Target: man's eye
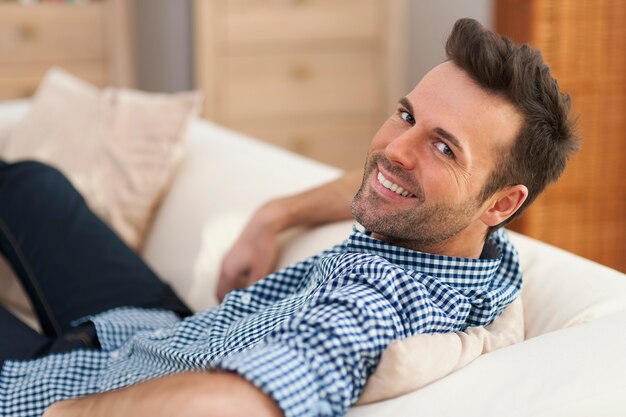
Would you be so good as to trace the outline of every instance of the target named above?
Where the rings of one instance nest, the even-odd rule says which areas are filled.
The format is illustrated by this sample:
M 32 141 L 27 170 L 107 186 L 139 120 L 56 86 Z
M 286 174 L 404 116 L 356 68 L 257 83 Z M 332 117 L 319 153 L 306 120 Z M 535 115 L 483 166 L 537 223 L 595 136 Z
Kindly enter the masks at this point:
M 412 115 L 406 111 L 401 111 L 400 113 L 400 117 L 405 121 L 411 125 L 415 125 L 415 121 Z
M 448 145 L 443 142 L 439 141 L 435 145 L 440 152 L 445 155 L 451 158 L 455 157 L 454 153 Z

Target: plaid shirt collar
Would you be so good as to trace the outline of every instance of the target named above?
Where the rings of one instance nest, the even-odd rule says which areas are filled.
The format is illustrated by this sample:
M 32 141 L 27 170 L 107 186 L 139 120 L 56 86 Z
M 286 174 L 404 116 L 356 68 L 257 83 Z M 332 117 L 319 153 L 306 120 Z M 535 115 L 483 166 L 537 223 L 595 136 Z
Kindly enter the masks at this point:
M 377 255 L 408 271 L 414 271 L 436 277 L 447 284 L 455 286 L 459 285 L 465 286 L 469 283 L 475 286 L 488 285 L 492 280 L 501 263 L 502 253 L 492 240 L 488 240 L 485 244 L 480 258 L 464 258 L 426 253 L 388 244 L 372 237 L 370 231 L 356 222 L 346 243 L 348 251 Z

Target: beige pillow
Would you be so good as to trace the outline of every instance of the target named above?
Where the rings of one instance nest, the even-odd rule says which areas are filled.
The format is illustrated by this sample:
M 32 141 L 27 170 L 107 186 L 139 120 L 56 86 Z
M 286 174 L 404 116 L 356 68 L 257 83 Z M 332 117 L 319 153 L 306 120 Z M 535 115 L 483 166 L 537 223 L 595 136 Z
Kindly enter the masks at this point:
M 113 228 L 132 248 L 139 249 L 156 205 L 168 184 L 183 152 L 185 130 L 190 120 L 198 114 L 201 103 L 201 94 L 196 92 L 167 95 L 112 88 L 100 89 L 54 67 L 45 76 L 33 100 L 31 110 L 12 132 L 0 155 L 8 161 L 35 159 L 54 165 L 62 171 L 85 197 L 91 209 Z
M 481 355 L 489 352 L 524 340 L 524 325 L 522 299 L 518 297 L 493 323 L 486 327 L 473 327 L 464 332 L 432 334 L 422 334 L 392 342 L 384 352 L 376 370 L 367 383 L 357 403 L 361 405 L 392 398 L 414 391 L 463 367 Z

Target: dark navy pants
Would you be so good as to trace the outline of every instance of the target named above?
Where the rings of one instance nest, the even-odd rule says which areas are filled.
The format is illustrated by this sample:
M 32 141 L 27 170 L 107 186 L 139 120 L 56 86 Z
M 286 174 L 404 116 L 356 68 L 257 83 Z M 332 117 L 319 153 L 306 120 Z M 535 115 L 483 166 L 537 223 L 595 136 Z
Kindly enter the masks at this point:
M 0 161 L 0 251 L 12 267 L 32 302 L 42 328 L 42 334 L 35 332 L 0 306 L 0 364 L 7 359 L 29 359 L 77 348 L 98 348 L 98 344 L 93 325 L 89 323 L 78 327 L 71 325 L 75 320 L 121 306 L 168 309 L 183 317 L 192 314 L 189 309 L 166 284 L 87 207 L 82 197 L 58 170 L 38 162 L 27 161 L 10 164 Z

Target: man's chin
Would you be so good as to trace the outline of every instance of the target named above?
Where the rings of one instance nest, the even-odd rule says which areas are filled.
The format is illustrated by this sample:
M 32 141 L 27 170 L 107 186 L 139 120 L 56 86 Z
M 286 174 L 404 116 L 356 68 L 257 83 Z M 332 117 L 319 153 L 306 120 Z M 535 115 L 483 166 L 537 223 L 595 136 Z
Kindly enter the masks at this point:
M 385 237 L 389 237 L 393 235 L 394 231 L 390 229 L 392 225 L 390 225 L 386 218 L 376 217 L 378 216 L 372 216 L 371 212 L 362 212 L 358 210 L 353 210 L 353 216 L 356 221 L 367 230 L 377 235 Z M 379 240 L 389 241 L 385 238 L 384 238 Z

